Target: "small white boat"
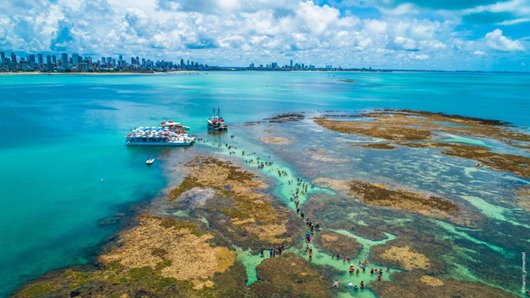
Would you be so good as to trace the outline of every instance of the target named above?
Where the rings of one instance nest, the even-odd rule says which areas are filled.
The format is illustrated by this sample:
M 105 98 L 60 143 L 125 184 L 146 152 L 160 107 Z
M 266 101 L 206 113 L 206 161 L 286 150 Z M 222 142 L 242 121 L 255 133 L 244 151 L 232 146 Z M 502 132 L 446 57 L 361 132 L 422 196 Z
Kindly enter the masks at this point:
M 153 158 L 149 158 L 151 159 L 147 159 L 145 163 L 147 164 L 145 165 L 150 165 L 154 163 L 155 159 Z

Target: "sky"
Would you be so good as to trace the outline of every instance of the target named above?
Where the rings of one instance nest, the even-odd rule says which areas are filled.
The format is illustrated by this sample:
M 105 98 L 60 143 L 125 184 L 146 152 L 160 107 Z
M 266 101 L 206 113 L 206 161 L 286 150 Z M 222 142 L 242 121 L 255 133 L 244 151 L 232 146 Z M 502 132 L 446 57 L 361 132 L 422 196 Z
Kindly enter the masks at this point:
M 0 5 L 0 51 L 21 53 L 56 53 L 67 52 L 96 57 L 121 55 L 178 61 L 182 58 L 210 65 L 231 66 L 246 66 L 252 63 L 265 65 L 274 62 L 284 66 L 290 62 L 311 64 L 321 67 L 327 65 L 347 67 L 366 67 L 392 69 L 517 71 L 530 71 L 530 0 L 274 0 L 29 0 L 1 0 Z

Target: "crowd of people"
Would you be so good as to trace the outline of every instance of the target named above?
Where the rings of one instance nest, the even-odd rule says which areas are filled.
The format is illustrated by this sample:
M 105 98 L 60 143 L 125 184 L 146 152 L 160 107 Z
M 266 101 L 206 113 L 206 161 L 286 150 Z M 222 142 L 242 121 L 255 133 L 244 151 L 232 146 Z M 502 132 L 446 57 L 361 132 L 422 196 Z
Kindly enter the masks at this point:
M 310 184 L 299 178 L 287 180 L 288 185 L 295 185 L 296 189 L 291 190 L 290 199 L 296 209 L 297 214 L 304 220 L 308 230 L 305 235 L 306 244 L 305 253 L 310 261 L 313 257 L 313 238 L 315 231 L 320 231 L 320 225 L 317 221 L 313 223 L 309 218 L 306 218 L 304 213 L 300 208 L 300 195 L 306 195 Z M 348 274 L 358 276 L 361 272 L 365 273 L 368 266 L 368 260 L 360 261 L 357 266 L 350 262 L 352 257 L 346 256 L 341 257 L 338 253 L 332 256 L 333 259 L 340 260 L 345 264 L 350 263 L 347 270 Z M 256 157 L 249 160 L 245 159 L 246 164 L 256 165 L 259 170 L 272 167 L 274 163 L 270 160 L 270 156 L 264 160 Z M 270 258 L 280 256 L 285 249 L 285 244 L 276 247 L 267 249 L 263 248 L 260 249 L 260 255 L 264 258 L 267 251 Z M 376 276 L 376 281 L 382 281 L 383 269 L 370 268 L 370 277 Z M 349 281 L 346 287 L 352 290 L 361 290 L 365 288 L 364 280 L 360 280 L 359 286 L 351 281 Z M 290 176 L 288 172 L 279 168 L 270 170 L 275 170 L 279 178 Z M 229 150 L 229 155 L 236 155 L 236 147 L 226 144 L 223 145 Z M 241 151 L 241 156 L 246 157 L 255 156 L 256 152 L 248 153 Z M 339 288 L 339 281 L 335 279 L 332 286 L 334 288 Z M 385 271 L 389 272 L 391 268 L 387 267 Z M 224 146 L 219 142 L 218 147 Z

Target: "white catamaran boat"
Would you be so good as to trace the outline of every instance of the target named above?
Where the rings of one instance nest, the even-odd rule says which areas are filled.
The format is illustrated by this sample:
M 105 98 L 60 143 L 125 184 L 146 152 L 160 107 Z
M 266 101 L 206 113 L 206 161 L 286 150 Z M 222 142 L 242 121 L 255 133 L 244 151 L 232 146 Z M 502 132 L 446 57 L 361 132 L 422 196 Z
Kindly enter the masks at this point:
M 228 125 L 225 122 L 220 113 L 220 108 L 218 108 L 216 113 L 216 111 L 214 107 L 212 115 L 210 119 L 207 119 L 207 126 L 209 130 L 220 131 L 225 131 L 228 129 Z
M 195 141 L 195 136 L 189 135 L 186 131 L 189 127 L 184 126 L 179 122 L 175 122 L 172 120 L 161 122 L 160 127 L 141 127 L 133 129 L 130 133 L 126 135 L 126 145 L 153 146 L 191 146 Z

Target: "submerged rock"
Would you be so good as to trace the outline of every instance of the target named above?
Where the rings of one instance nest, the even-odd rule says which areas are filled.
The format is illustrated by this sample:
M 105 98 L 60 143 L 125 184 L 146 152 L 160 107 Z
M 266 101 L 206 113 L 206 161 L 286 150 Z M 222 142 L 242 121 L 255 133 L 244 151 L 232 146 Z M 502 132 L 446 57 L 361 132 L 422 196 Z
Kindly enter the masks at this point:
M 287 114 L 282 114 L 269 118 L 263 119 L 272 123 L 276 123 L 293 122 L 299 121 L 304 119 L 305 117 L 304 115 L 295 113 L 285 113 Z
M 328 280 L 307 261 L 293 254 L 286 253 L 279 257 L 271 258 L 263 261 L 257 268 L 258 276 L 258 281 L 251 286 L 252 297 L 313 297 L 318 298 L 331 297 L 331 282 Z
M 371 287 L 379 297 L 398 297 L 402 298 L 429 297 L 449 298 L 458 297 L 490 298 L 513 297 L 518 297 L 514 295 L 493 287 L 478 283 L 461 281 L 445 278 L 414 274 L 404 272 L 400 273 L 396 273 L 392 276 L 393 282 L 384 281 L 371 283 Z
M 515 198 L 518 206 L 528 212 L 530 212 L 530 186 L 524 186 L 516 190 L 516 194 Z
M 419 193 L 413 192 L 403 187 L 365 182 L 357 180 L 350 181 L 350 195 L 360 198 L 365 203 L 376 206 L 387 207 L 404 210 L 421 214 L 427 216 L 440 219 L 448 220 L 459 225 L 471 227 L 476 226 L 473 220 L 478 217 L 461 208 L 453 202 L 444 198 L 425 193 Z
M 397 234 L 398 238 L 384 244 L 371 247 L 370 258 L 377 263 L 387 266 L 398 268 L 409 271 L 423 272 L 431 274 L 439 274 L 445 272 L 445 266 L 442 260 L 443 255 L 450 251 L 450 244 L 443 241 L 438 240 L 432 236 L 426 235 L 419 232 L 409 230 Z
M 260 190 L 267 188 L 266 184 L 256 179 L 258 175 L 245 171 L 229 162 L 222 161 L 211 157 L 197 157 L 187 164 L 188 175 L 181 184 L 170 192 L 169 199 L 174 201 L 177 206 L 182 209 L 190 209 L 186 195 L 190 190 L 200 188 L 207 188 L 215 191 L 215 195 L 209 197 L 208 203 L 204 205 L 194 205 L 194 213 L 197 218 L 204 217 L 209 223 L 211 228 L 220 232 L 229 242 L 245 248 L 250 248 L 256 251 L 263 247 L 270 247 L 281 244 L 287 245 L 293 242 L 292 234 L 300 231 L 302 226 L 301 222 L 291 210 L 274 202 L 273 198 Z
M 526 178 L 530 178 L 530 158 L 524 154 L 518 155 L 493 152 L 491 148 L 476 144 L 463 144 L 452 142 L 446 142 L 438 136 L 444 133 L 465 136 L 493 139 L 515 148 L 526 149 L 530 148 L 530 135 L 510 128 L 508 124 L 498 120 L 489 120 L 421 111 L 399 110 L 386 110 L 366 113 L 356 116 L 358 121 L 337 121 L 324 118 L 316 118 L 315 122 L 325 128 L 342 133 L 357 134 L 391 141 L 384 144 L 366 144 L 361 146 L 379 149 L 391 149 L 395 145 L 415 147 L 434 147 L 447 148 L 441 152 L 450 156 L 475 160 L 483 164 L 500 171 L 510 172 Z
M 51 273 L 21 288 L 13 297 L 58 297 L 77 296 L 86 297 L 95 296 L 106 297 L 111 296 L 142 297 L 225 297 L 236 295 L 244 291 L 246 274 L 242 264 L 236 261 L 235 252 L 225 247 L 215 246 L 214 236 L 204 231 L 198 223 L 151 216 L 142 216 L 139 225 L 123 232 L 118 239 L 121 244 L 100 257 L 100 267 L 85 269 L 75 267 Z
M 259 139 L 264 143 L 275 144 L 280 144 L 284 145 L 287 144 L 291 144 L 293 140 L 291 139 L 286 138 L 282 137 L 263 137 Z
M 354 258 L 357 256 L 362 248 L 362 245 L 352 238 L 335 232 L 329 231 L 324 231 L 319 233 L 318 233 L 314 239 L 315 243 L 319 248 L 332 255 L 336 255 L 347 256 Z

